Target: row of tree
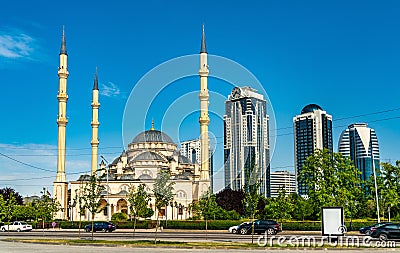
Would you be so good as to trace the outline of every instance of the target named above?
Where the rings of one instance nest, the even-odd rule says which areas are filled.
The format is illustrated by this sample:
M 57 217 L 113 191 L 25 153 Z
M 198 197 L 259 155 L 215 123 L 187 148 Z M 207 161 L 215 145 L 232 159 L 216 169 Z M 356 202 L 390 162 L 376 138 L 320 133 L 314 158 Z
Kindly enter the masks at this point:
M 258 194 L 258 182 L 252 182 L 247 186 L 247 192 L 225 189 L 217 193 L 204 196 L 195 207 L 195 218 L 218 219 L 254 218 L 281 220 L 287 219 L 298 220 L 320 220 L 321 206 L 343 206 L 347 218 L 377 218 L 375 181 L 373 176 L 362 182 L 359 170 L 355 168 L 352 161 L 338 153 L 331 153 L 326 150 L 317 150 L 314 154 L 308 157 L 298 177 L 299 182 L 307 188 L 307 196 L 300 196 L 296 193 L 288 194 L 284 189 L 280 190 L 278 196 L 274 198 L 266 198 Z M 382 163 L 376 170 L 376 187 L 381 218 L 387 218 L 390 210 L 390 216 L 400 218 L 400 160 L 394 165 L 387 163 Z M 255 165 L 251 165 L 250 171 L 255 169 Z

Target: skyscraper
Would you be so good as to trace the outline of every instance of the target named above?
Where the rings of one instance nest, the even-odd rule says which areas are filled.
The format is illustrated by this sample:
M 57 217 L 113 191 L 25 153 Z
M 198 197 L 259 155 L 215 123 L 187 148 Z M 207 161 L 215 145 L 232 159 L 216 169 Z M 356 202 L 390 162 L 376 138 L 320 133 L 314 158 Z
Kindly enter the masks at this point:
M 238 190 L 243 189 L 250 178 L 260 180 L 260 193 L 265 195 L 266 197 L 270 197 L 270 152 L 268 128 L 269 117 L 267 113 L 266 100 L 256 90 L 249 87 L 235 87 L 232 91 L 225 103 L 224 128 L 224 160 L 225 182 L 225 187 L 234 190 Z M 256 170 L 255 174 L 251 174 L 250 168 L 253 158 Z
M 327 149 L 331 152 L 333 152 L 332 130 L 332 116 L 330 115 L 319 106 L 315 104 L 309 104 L 302 109 L 301 114 L 293 118 L 294 126 L 295 167 L 296 180 L 298 181 L 298 176 L 302 169 L 304 163 L 308 156 L 312 155 L 316 149 Z M 299 195 L 307 195 L 306 187 L 299 182 L 298 183 L 298 191 Z
M 271 197 L 278 197 L 279 193 L 279 191 L 283 190 L 285 191 L 285 195 L 288 196 L 293 193 L 297 192 L 296 189 L 296 182 L 295 173 L 287 171 L 273 171 L 275 172 L 271 172 L 270 186 L 271 190 Z
M 345 156 L 350 157 L 353 162 L 355 167 L 361 172 L 361 179 L 366 180 L 373 175 L 373 164 L 377 168 L 379 168 L 380 159 L 379 154 L 379 149 L 378 140 L 376 135 L 375 130 L 368 127 L 367 123 L 357 123 L 349 125 L 347 129 L 342 132 L 340 137 L 338 147 L 338 151 Z
M 180 145 L 181 146 L 180 150 L 180 154 L 188 158 L 193 164 L 196 163 L 200 164 L 201 158 L 201 143 L 200 139 L 193 139 L 195 140 L 190 140 L 181 142 Z M 211 185 L 210 184 L 211 190 L 212 192 L 213 188 L 213 153 L 211 149 L 209 149 L 209 174 Z

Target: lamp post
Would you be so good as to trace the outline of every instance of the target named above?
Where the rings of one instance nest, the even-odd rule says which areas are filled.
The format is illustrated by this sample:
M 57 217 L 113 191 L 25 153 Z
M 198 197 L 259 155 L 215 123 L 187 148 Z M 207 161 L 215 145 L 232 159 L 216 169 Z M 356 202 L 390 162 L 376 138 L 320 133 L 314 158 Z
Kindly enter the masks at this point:
M 350 213 L 350 231 L 352 231 L 353 230 L 352 217 L 353 216 L 352 211 L 353 203 L 346 200 L 346 205 L 350 206 L 349 207 Z M 357 205 L 357 201 L 355 200 L 354 199 L 354 203 L 355 207 Z
M 171 218 L 172 216 L 171 220 L 173 220 L 174 216 L 174 211 L 173 213 L 174 208 L 173 210 L 174 205 L 172 200 L 170 203 L 172 214 Z
M 376 171 L 375 167 L 374 156 L 372 146 L 371 144 L 371 152 L 372 164 L 374 176 L 374 178 L 375 192 L 377 213 L 378 219 L 378 223 L 380 223 L 380 215 L 379 208 L 378 195 L 377 182 Z
M 109 173 L 109 169 L 108 164 L 109 164 L 107 160 L 101 155 L 100 157 L 106 162 L 106 179 L 107 191 L 106 189 L 107 195 L 107 221 L 111 220 L 109 219 L 110 215 L 110 210 L 109 206 L 110 208 L 109 197 L 109 179 L 108 181 Z
M 176 201 L 175 200 L 174 205 L 177 210 L 176 209 L 177 217 L 176 219 L 178 220 L 178 205 Z

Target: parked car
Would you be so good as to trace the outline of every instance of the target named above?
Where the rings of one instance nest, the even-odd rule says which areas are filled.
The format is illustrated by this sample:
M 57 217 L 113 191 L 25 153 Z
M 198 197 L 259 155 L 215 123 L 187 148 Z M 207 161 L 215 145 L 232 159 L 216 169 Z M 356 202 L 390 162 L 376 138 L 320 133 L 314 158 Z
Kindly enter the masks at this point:
M 33 227 L 25 222 L 21 221 L 15 221 L 9 224 L 10 225 L 4 224 L 4 225 L 0 227 L 1 231 L 5 232 L 6 231 L 10 230 L 11 231 L 15 231 L 19 232 L 24 231 L 31 231 Z
M 257 220 L 255 221 L 254 222 L 254 233 L 256 233 L 260 234 L 265 232 L 270 235 L 276 234 L 281 231 L 279 223 L 274 220 Z M 239 225 L 237 229 L 237 233 L 243 234 L 250 234 L 252 231 L 252 222 L 247 222 Z
M 238 230 L 238 226 L 239 226 L 245 223 L 249 223 L 248 222 L 244 222 L 240 224 L 239 225 L 229 227 L 228 231 L 230 232 L 228 233 L 237 233 Z
M 388 239 L 400 239 L 400 224 L 396 224 L 392 223 L 390 224 L 386 224 L 381 226 L 377 228 L 372 230 L 372 232 L 370 236 L 374 238 L 378 238 L 382 241 L 386 241 Z
M 373 229 L 375 229 L 383 225 L 390 224 L 392 223 L 390 222 L 382 222 L 378 223 L 368 226 L 363 227 L 359 229 L 359 232 L 362 234 L 371 235 Z
M 113 223 L 107 222 L 95 222 L 94 225 L 93 230 L 94 232 L 98 231 L 111 232 L 115 230 L 116 228 L 116 227 Z M 88 226 L 87 224 L 84 228 L 86 232 L 91 232 L 92 230 L 92 226 L 90 223 Z

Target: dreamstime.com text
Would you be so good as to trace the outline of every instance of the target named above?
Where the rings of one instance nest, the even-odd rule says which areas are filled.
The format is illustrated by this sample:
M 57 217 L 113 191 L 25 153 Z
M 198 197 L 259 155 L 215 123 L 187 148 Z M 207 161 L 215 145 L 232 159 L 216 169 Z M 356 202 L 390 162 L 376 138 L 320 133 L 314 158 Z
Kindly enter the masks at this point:
M 326 246 L 331 247 L 356 247 L 391 248 L 396 248 L 396 241 L 380 241 L 372 240 L 372 237 L 366 236 L 361 238 L 357 236 L 342 236 L 338 237 L 322 236 L 298 236 L 294 235 L 290 236 L 278 236 L 270 235 L 264 234 L 266 235 L 259 236 L 257 242 L 259 246 L 263 247 L 267 246 L 292 247 L 322 247 Z

